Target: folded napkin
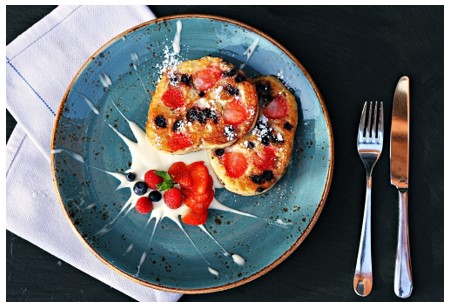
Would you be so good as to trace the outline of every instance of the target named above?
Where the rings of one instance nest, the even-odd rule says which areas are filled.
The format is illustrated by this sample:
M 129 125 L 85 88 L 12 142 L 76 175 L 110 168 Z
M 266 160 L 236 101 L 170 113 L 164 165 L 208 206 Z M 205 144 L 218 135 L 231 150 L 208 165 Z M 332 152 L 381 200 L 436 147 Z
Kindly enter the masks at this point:
M 59 6 L 49 14 L 8 45 L 6 49 L 6 83 L 7 107 L 18 123 L 7 144 L 6 165 L 6 225 L 7 229 L 79 269 L 139 301 L 177 301 L 181 295 L 152 289 L 138 284 L 114 272 L 94 256 L 77 237 L 68 222 L 58 202 L 52 181 L 49 159 L 51 136 L 56 113 L 63 95 L 75 74 L 84 63 L 95 51 L 112 38 L 129 28 L 155 17 L 147 6 Z

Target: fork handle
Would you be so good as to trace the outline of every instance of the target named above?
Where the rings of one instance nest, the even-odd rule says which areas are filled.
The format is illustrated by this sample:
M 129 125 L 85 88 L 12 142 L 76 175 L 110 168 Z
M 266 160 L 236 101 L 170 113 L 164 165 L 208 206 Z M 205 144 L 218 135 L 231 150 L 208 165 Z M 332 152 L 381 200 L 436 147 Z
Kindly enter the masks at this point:
M 404 189 L 399 189 L 399 215 L 397 251 L 396 256 L 394 283 L 394 293 L 400 298 L 408 298 L 411 294 L 413 286 L 412 279 L 412 273 L 410 255 L 409 230 L 408 221 L 408 191 Z
M 353 282 L 353 287 L 356 294 L 363 297 L 367 296 L 371 292 L 373 283 L 372 265 L 371 242 L 371 198 L 372 176 L 368 174 L 367 179 L 366 192 L 363 222 L 362 226 L 357 260 Z

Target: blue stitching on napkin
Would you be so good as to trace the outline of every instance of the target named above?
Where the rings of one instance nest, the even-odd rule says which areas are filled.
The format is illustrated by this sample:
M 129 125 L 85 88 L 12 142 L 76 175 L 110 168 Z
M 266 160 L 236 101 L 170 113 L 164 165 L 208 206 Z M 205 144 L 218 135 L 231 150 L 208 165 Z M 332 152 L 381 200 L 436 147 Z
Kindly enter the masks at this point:
M 28 86 L 37 96 L 45 105 L 50 112 L 55 116 L 56 116 L 56 114 L 42 97 L 33 87 L 19 71 L 10 61 L 8 57 L 6 57 L 7 61 L 7 64 L 10 65 L 19 76 Z

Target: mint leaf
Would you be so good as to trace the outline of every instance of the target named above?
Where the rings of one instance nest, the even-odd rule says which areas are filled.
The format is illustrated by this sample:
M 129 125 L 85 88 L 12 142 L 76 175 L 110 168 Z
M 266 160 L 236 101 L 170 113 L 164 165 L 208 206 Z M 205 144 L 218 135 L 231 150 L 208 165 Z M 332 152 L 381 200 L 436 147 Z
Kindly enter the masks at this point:
M 174 182 L 171 180 L 166 180 L 162 182 L 163 183 L 157 184 L 157 186 L 158 190 L 163 191 L 169 190 L 170 189 L 174 187 Z
M 166 181 L 170 181 L 172 180 L 169 174 L 167 173 L 169 172 L 156 170 L 155 169 L 154 173 L 162 178 Z

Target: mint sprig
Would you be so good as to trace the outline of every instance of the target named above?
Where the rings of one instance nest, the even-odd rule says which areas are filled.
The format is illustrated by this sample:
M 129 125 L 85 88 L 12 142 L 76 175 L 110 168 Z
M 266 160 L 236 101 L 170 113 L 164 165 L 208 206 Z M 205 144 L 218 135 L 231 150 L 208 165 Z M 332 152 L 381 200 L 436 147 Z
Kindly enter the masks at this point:
M 175 184 L 169 174 L 165 171 L 154 171 L 155 174 L 159 176 L 163 179 L 163 182 L 162 182 L 156 185 L 159 191 L 165 191 L 170 189 L 174 187 Z

